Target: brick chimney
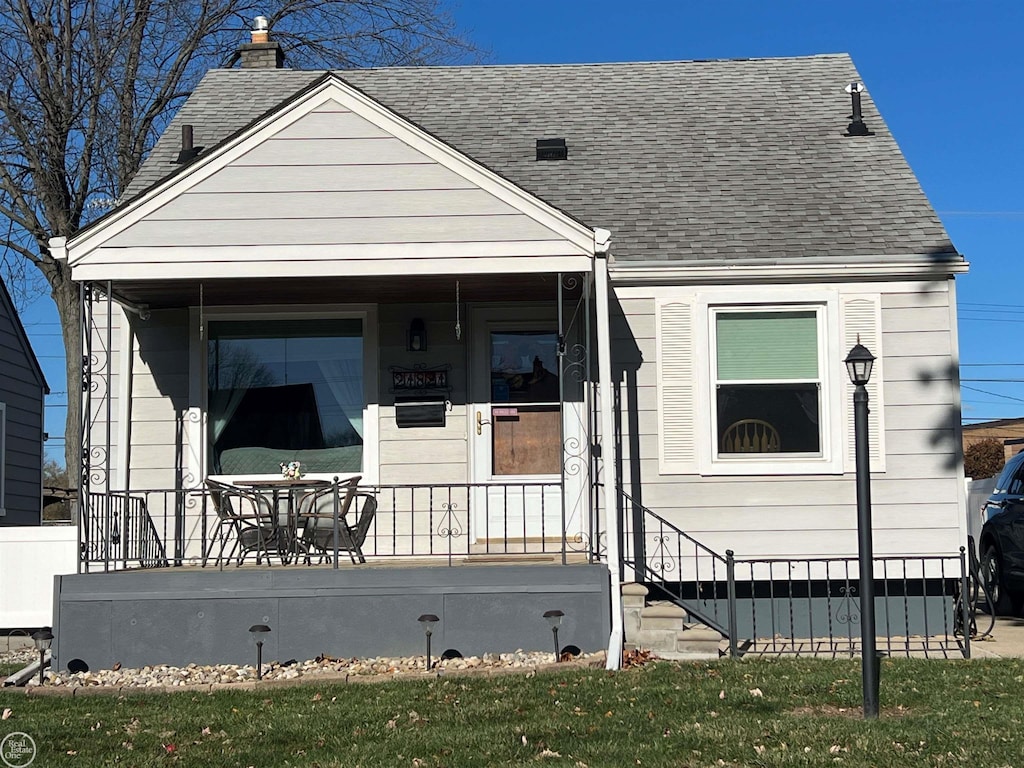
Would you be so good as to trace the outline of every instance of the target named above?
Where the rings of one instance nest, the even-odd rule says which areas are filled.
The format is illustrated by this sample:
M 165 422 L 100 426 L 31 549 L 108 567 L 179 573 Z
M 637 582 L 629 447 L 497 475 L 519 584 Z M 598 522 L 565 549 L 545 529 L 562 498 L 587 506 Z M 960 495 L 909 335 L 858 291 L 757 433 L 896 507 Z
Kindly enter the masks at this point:
M 251 32 L 251 42 L 241 46 L 239 52 L 242 68 L 282 68 L 284 63 L 284 53 L 279 43 L 270 41 L 268 23 L 265 16 L 257 16 L 254 21 L 254 28 Z

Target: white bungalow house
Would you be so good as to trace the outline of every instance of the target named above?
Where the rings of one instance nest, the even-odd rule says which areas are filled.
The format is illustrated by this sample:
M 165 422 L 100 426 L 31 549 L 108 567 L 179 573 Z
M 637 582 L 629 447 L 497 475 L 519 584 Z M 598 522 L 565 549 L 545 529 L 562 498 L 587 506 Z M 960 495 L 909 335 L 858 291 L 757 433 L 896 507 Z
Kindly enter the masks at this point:
M 51 242 L 84 290 L 89 381 L 83 478 L 83 573 L 60 583 L 57 657 L 93 663 L 230 657 L 250 623 L 271 622 L 281 655 L 419 648 L 408 617 L 428 610 L 441 616 L 441 644 L 464 651 L 547 641 L 536 625 L 544 608 L 564 609 L 567 643 L 616 649 L 623 641 L 619 581 L 690 583 L 698 602 L 725 577 L 720 552 L 764 563 L 750 568 L 750 582 L 777 583 L 768 559 L 835 560 L 857 556 L 852 391 L 842 361 L 858 339 L 877 357 L 869 393 L 875 555 L 954 558 L 964 540 L 954 276 L 967 271 L 869 96 L 853 111 L 846 87 L 860 78 L 846 54 L 777 59 L 543 66 L 482 66 L 315 72 L 285 69 L 276 42 L 243 45 L 241 69 L 212 70 L 184 104 L 116 208 L 69 240 Z M 209 480 L 257 488 L 297 460 L 311 481 L 355 477 L 377 508 L 362 549 L 370 565 L 317 569 L 260 565 L 233 541 L 228 556 L 210 542 L 223 534 Z M 805 580 L 826 585 L 835 574 L 824 565 Z M 95 573 L 161 565 L 135 575 Z M 693 615 L 720 629 L 719 612 Z M 473 561 L 475 568 L 428 568 Z

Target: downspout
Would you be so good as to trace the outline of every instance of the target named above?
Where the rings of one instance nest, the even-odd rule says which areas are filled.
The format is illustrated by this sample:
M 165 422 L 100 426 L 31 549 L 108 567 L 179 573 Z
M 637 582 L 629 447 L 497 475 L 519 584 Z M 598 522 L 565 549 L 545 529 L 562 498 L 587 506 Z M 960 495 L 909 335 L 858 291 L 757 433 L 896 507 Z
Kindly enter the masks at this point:
M 610 579 L 611 615 L 611 626 L 606 661 L 606 670 L 620 669 L 624 634 L 620 574 L 620 558 L 616 487 L 614 474 L 616 465 L 612 388 L 610 317 L 610 292 L 607 261 L 611 232 L 598 228 L 595 232 L 594 244 L 595 256 L 594 264 L 597 332 L 598 374 L 600 407 L 604 505 L 606 513 L 607 561 Z

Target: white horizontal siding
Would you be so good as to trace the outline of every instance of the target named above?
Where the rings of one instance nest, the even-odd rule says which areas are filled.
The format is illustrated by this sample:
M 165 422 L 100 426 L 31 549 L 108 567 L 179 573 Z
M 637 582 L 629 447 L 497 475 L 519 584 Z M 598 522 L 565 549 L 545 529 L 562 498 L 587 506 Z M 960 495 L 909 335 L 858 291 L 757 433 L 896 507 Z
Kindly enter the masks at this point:
M 447 215 L 439 211 L 435 216 L 416 216 L 354 219 L 338 218 L 277 219 L 277 207 L 273 206 L 261 216 L 246 220 L 232 219 L 208 219 L 199 223 L 186 220 L 148 220 L 137 223 L 109 241 L 107 246 L 118 248 L 168 246 L 166 260 L 174 260 L 174 246 L 234 246 L 303 245 L 455 242 L 549 241 L 553 239 L 551 231 L 524 214 L 490 215 Z
M 658 471 L 657 346 L 654 336 L 655 300 L 639 296 L 635 287 L 619 303 L 624 315 L 612 319 L 614 362 L 623 410 L 621 414 L 623 473 L 630 491 L 644 504 L 719 551 L 730 548 L 740 556 L 779 554 L 856 554 L 856 494 L 853 474 L 839 476 L 713 477 L 662 475 Z M 876 553 L 953 553 L 958 550 L 962 487 L 958 475 L 956 387 L 949 303 L 951 295 L 943 283 L 906 283 L 850 286 L 850 293 L 881 292 L 886 471 L 873 475 L 872 490 Z M 654 289 L 650 294 L 668 297 L 670 289 Z M 765 287 L 764 300 L 771 301 L 771 288 Z

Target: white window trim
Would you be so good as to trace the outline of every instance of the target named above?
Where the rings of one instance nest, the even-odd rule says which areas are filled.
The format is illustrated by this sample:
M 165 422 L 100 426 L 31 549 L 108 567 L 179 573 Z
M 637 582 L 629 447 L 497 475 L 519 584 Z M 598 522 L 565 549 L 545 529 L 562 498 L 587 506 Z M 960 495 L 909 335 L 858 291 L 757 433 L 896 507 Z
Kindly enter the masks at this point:
M 0 517 L 6 516 L 5 501 L 5 493 L 7 473 L 6 470 L 6 446 L 7 442 L 6 421 L 6 414 L 7 408 L 6 403 L 0 401 Z
M 377 305 L 316 305 L 297 309 L 293 306 L 240 307 L 203 307 L 202 322 L 205 327 L 210 321 L 300 319 L 361 319 L 363 328 L 364 399 L 363 469 L 360 474 L 362 484 L 377 484 L 379 480 L 379 351 Z M 191 309 L 190 406 L 188 417 L 189 437 L 188 469 L 192 487 L 199 487 L 207 476 L 230 482 L 255 477 L 276 477 L 280 473 L 268 473 L 264 475 L 207 475 L 207 460 L 208 399 L 206 343 L 208 338 L 207 327 L 200 328 L 200 314 L 198 306 Z M 332 480 L 336 473 L 307 473 L 309 479 Z M 341 473 L 342 480 L 354 473 Z
M 728 290 L 699 292 L 696 296 L 695 366 L 697 371 L 697 411 L 696 415 L 698 470 L 704 476 L 806 475 L 843 474 L 843 431 L 842 382 L 837 379 L 843 357 L 840 342 L 839 294 L 836 290 L 818 287 L 789 286 L 773 286 L 769 294 L 763 287 L 733 288 Z M 818 312 L 819 334 L 821 433 L 821 455 L 812 457 L 804 455 L 766 454 L 719 457 L 716 426 L 717 418 L 716 375 L 713 356 L 715 340 L 713 317 L 716 311 L 745 309 L 771 311 L 814 309 Z M 772 301 L 764 301 L 768 294 Z

